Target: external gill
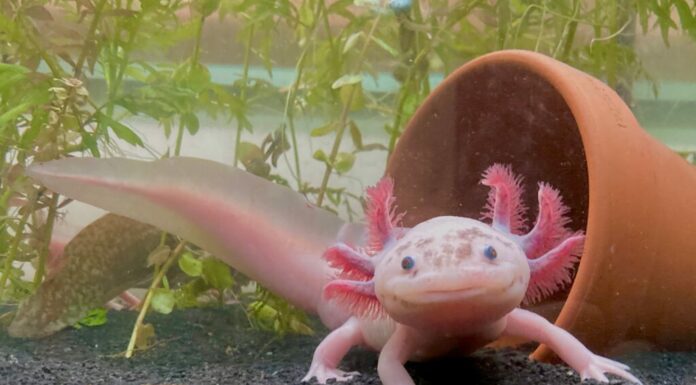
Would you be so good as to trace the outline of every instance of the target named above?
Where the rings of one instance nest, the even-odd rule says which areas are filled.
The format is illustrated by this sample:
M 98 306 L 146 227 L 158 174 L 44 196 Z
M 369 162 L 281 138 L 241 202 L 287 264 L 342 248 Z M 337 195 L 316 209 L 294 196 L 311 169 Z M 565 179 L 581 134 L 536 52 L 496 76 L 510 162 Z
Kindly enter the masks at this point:
M 517 235 L 523 233 L 526 229 L 524 215 L 527 209 L 523 203 L 521 197 L 523 190 L 522 186 L 523 178 L 512 173 L 510 166 L 498 164 L 494 164 L 487 169 L 483 174 L 482 184 L 491 188 L 489 193 L 487 202 L 482 215 L 483 219 L 490 219 L 492 227 L 502 232 Z
M 373 259 L 369 256 L 365 255 L 345 244 L 340 243 L 331 247 L 324 253 L 324 257 L 331 266 L 339 269 L 339 279 L 331 280 L 323 289 L 324 298 L 328 300 L 334 300 L 350 311 L 350 313 L 359 317 L 377 318 L 383 313 L 382 307 L 377 298 L 374 285 L 374 273 L 375 267 Z
M 405 213 L 396 213 L 395 198 L 393 194 L 393 180 L 389 177 L 383 177 L 375 186 L 368 188 L 366 192 L 367 198 L 365 214 L 368 226 L 368 254 L 374 254 L 384 249 L 387 241 L 394 238 L 403 231 L 397 231 L 398 225 Z
M 582 253 L 584 238 L 583 232 L 574 233 L 565 226 L 571 221 L 567 216 L 569 209 L 563 202 L 559 191 L 545 183 L 540 183 L 538 193 L 538 215 L 532 230 L 524 234 L 524 215 L 526 208 L 521 200 L 522 192 L 522 178 L 513 174 L 510 166 L 494 164 L 483 173 L 482 184 L 491 187 L 483 217 L 491 219 L 493 228 L 510 234 L 510 238 L 519 244 L 527 256 L 531 275 L 524 303 L 534 303 L 551 294 L 571 281 L 572 269 Z
M 356 249 L 344 243 L 339 243 L 326 250 L 324 257 L 331 266 L 339 270 L 339 278 L 328 283 L 324 288 L 323 292 L 326 299 L 335 300 L 348 309 L 351 313 L 360 317 L 367 317 L 376 318 L 383 315 L 383 309 L 376 296 L 374 286 L 374 271 L 382 256 L 384 251 L 399 239 L 407 230 L 397 226 L 404 214 L 396 214 L 395 198 L 393 194 L 393 181 L 388 176 L 380 180 L 376 185 L 367 189 L 366 215 L 368 234 L 368 245 L 366 249 Z
M 330 266 L 340 270 L 339 277 L 362 281 L 369 281 L 374 275 L 375 266 L 371 258 L 363 254 L 344 243 L 339 243 L 326 250 L 323 257 L 328 261 Z

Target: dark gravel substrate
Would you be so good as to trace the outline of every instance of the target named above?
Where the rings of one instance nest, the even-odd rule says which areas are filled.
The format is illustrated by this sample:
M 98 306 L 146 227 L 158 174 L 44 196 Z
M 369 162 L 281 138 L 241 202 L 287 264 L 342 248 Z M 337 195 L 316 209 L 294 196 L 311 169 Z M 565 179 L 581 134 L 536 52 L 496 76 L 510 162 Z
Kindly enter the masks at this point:
M 158 345 L 128 361 L 117 355 L 125 349 L 135 314 L 131 312 L 112 312 L 106 326 L 65 331 L 40 341 L 13 340 L 0 330 L 0 385 L 45 384 L 95 385 L 100 384 L 176 384 L 199 385 L 226 384 L 297 384 L 309 366 L 314 348 L 322 337 L 291 336 L 277 340 L 272 334 L 248 329 L 248 324 L 238 310 L 230 308 L 180 311 L 165 317 L 154 315 L 148 319 L 157 329 Z M 417 384 L 504 384 L 579 384 L 579 377 L 566 366 L 530 362 L 522 352 L 483 350 L 469 357 L 422 364 L 409 364 L 408 368 Z M 647 384 L 696 385 L 696 353 L 642 353 L 620 358 Z M 345 384 L 380 384 L 376 371 L 377 354 L 355 348 L 343 362 L 342 368 L 361 371 L 361 376 Z M 628 383 L 613 379 L 612 384 Z

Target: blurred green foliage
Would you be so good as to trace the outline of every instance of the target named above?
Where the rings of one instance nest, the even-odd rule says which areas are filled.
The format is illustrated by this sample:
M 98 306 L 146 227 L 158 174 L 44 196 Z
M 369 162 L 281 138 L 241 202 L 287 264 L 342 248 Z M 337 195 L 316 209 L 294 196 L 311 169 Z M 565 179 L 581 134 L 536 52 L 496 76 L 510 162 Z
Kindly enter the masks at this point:
M 45 275 L 53 223 L 67 201 L 31 183 L 22 174 L 29 163 L 87 153 L 97 157 L 120 153 L 119 146 L 149 146 L 126 121 L 135 116 L 157 123 L 165 137 L 176 136 L 172 156 L 180 153 L 185 132 L 194 135 L 202 129 L 201 117 L 228 119 L 236 131 L 234 163 L 269 180 L 291 186 L 324 208 L 353 215 L 362 200 L 332 183 L 350 170 L 364 151 L 391 152 L 406 122 L 430 91 L 432 74 L 447 74 L 470 59 L 497 49 L 520 48 L 545 53 L 597 76 L 627 96 L 634 80 L 651 77 L 642 66 L 632 44 L 634 34 L 658 29 L 666 46 L 673 31 L 696 37 L 696 5 L 687 0 L 535 0 L 401 1 L 399 9 L 390 9 L 386 2 L 371 0 L 5 0 L 0 5 L 0 302 L 14 302 L 31 293 Z M 277 331 L 308 332 L 303 315 L 261 289 L 248 290 L 247 282 L 234 279 L 228 267 L 199 251 L 186 251 L 178 257 L 165 252 L 164 259 L 154 264 L 157 271 L 167 258 L 177 258 L 178 267 L 191 279 L 174 289 L 165 279 L 153 288 L 152 307 L 161 312 L 212 302 L 221 303 L 231 299 L 247 305 L 251 323 Z M 232 84 L 214 84 L 207 64 L 201 61 L 203 26 L 215 20 L 238 25 L 234 43 L 242 45 L 241 72 Z M 298 152 L 296 122 L 298 116 L 324 116 L 327 120 L 310 132 L 311 137 L 331 137 L 331 145 L 304 155 Z M 253 126 L 249 116 L 271 99 L 282 106 L 283 123 L 267 131 L 261 144 L 245 139 L 249 133 L 267 129 Z M 277 67 L 276 49 L 294 55 L 283 59 L 295 64 L 294 80 L 283 89 L 250 75 L 251 64 L 259 63 L 271 76 Z M 363 130 L 353 117 L 365 111 L 388 116 L 385 143 L 363 143 Z M 362 84 L 382 72 L 391 73 L 399 88 L 387 94 L 368 92 Z M 302 178 L 301 159 L 315 159 L 325 170 L 317 186 Z M 153 53 L 163 53 L 183 47 L 191 48 L 177 61 L 152 60 Z M 85 84 L 95 77 L 104 78 L 103 96 L 90 95 Z M 280 156 L 288 156 L 293 180 L 283 179 L 277 171 Z M 32 263 L 38 272 L 33 281 L 26 281 L 17 263 Z M 351 140 L 350 151 L 342 141 Z

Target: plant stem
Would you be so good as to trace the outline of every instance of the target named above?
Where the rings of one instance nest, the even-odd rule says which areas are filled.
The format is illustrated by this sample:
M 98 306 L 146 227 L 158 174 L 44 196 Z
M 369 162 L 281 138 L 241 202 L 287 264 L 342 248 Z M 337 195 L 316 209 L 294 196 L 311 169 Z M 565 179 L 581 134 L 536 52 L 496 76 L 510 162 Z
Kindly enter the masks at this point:
M 198 24 L 193 51 L 189 68 L 189 74 L 193 71 L 194 67 L 196 67 L 199 61 L 201 41 L 203 25 L 205 20 L 205 16 L 201 16 L 199 19 Z M 178 128 L 175 146 L 175 151 L 174 155 L 179 156 L 180 154 L 183 140 L 184 130 L 184 124 L 182 119 L 180 117 L 179 122 L 179 128 Z
M 250 28 L 243 60 L 242 86 L 240 92 L 240 98 L 245 108 L 245 112 L 247 112 L 246 107 L 247 107 L 246 102 L 248 80 L 249 64 L 253 39 L 255 31 L 255 24 L 252 23 Z M 241 141 L 242 131 L 243 129 L 241 120 L 238 116 L 238 122 L 235 140 L 235 147 L 233 164 L 236 168 L 239 160 L 239 150 Z
M 182 121 L 180 121 L 177 133 L 174 156 L 179 156 L 180 154 L 181 149 L 182 145 L 184 130 L 184 125 Z
M 297 138 L 294 123 L 294 118 L 293 107 L 302 77 L 304 70 L 304 64 L 309 51 L 310 45 L 309 41 L 314 39 L 317 29 L 317 21 L 323 8 L 322 1 L 318 1 L 314 13 L 313 22 L 310 34 L 312 38 L 307 40 L 298 60 L 295 69 L 296 74 L 295 79 L 288 92 L 284 108 L 284 123 L 283 127 L 287 126 L 290 130 L 294 161 L 295 165 L 295 175 L 298 191 L 302 191 L 302 182 L 300 162 L 299 151 L 297 145 Z
M 606 80 L 608 85 L 612 88 L 616 89 L 617 79 L 617 54 L 616 56 L 617 48 L 616 37 L 614 36 L 611 42 L 607 42 L 610 46 L 606 52 Z M 608 27 L 611 34 L 614 34 L 618 29 L 618 7 L 617 0 L 610 0 L 608 5 L 607 16 L 609 24 Z
M 43 235 L 41 251 L 39 255 L 38 264 L 33 281 L 34 288 L 38 288 L 42 281 L 45 272 L 46 260 L 47 260 L 50 248 L 50 244 L 57 211 L 58 200 L 59 194 L 53 192 L 49 205 L 49 210 L 45 224 L 45 231 Z
M 284 115 L 287 126 L 290 130 L 291 134 L 291 139 L 293 151 L 293 155 L 295 166 L 295 175 L 298 188 L 298 192 L 302 187 L 302 181 L 299 157 L 299 151 L 297 147 L 297 141 L 296 132 L 294 124 L 294 113 L 292 111 L 296 96 L 303 73 L 305 60 L 310 46 L 308 44 L 301 53 L 296 66 L 296 78 L 292 86 L 288 92 L 284 109 Z
M 335 52 L 335 44 L 333 38 L 333 37 L 330 26 L 330 22 L 328 16 L 328 12 L 324 1 L 320 1 L 318 2 L 321 7 L 321 12 L 324 25 L 324 28 L 327 34 L 327 38 L 332 52 Z
M 193 69 L 194 65 L 198 64 L 200 57 L 200 51 L 202 36 L 202 31 L 206 16 L 200 16 L 198 24 L 195 39 L 195 43 L 194 48 L 193 55 L 191 59 L 191 69 Z
M 357 85 L 352 85 L 346 99 L 340 116 L 338 129 L 328 158 L 317 198 L 316 205 L 320 207 L 322 206 L 335 160 L 340 148 L 340 146 L 347 124 L 347 119 L 355 93 L 358 88 Z M 363 59 L 381 18 L 382 14 L 380 12 L 376 17 L 366 38 L 366 40 L 357 58 L 357 67 L 355 73 L 358 73 Z
M 387 162 L 394 149 L 396 141 L 400 135 L 400 128 L 403 118 L 403 111 L 405 104 L 410 92 L 429 94 L 428 71 L 419 71 L 421 60 L 425 60 L 425 58 L 430 49 L 430 44 L 423 43 L 422 33 L 416 32 L 415 41 L 417 55 L 412 59 L 408 69 L 407 74 L 399 91 L 399 95 L 396 109 L 394 115 L 394 119 L 392 123 L 389 142 L 387 150 Z M 419 3 L 415 2 L 413 8 L 413 12 L 416 23 L 423 23 L 422 15 Z M 437 38 L 440 32 L 438 30 L 432 39 Z M 416 77 L 420 74 L 420 80 Z M 409 89 L 414 86 L 413 90 Z
M 84 44 L 77 61 L 75 67 L 74 77 L 79 78 L 82 72 L 82 68 L 88 52 L 92 46 L 92 42 L 94 38 L 98 24 L 101 18 L 104 7 L 108 1 L 104 0 L 100 0 L 95 8 L 94 15 L 86 36 Z
M 27 223 L 33 208 L 34 201 L 32 198 L 29 208 L 22 216 L 20 220 L 19 225 L 16 231 L 9 250 L 4 262 L 2 276 L 0 276 L 0 299 L 2 299 L 9 275 L 14 261 L 17 255 L 19 244 L 22 239 L 23 230 Z
M 121 60 L 121 66 L 116 71 L 116 76 L 112 83 L 107 86 L 109 86 L 107 102 L 107 111 L 106 115 L 113 118 L 113 111 L 114 107 L 113 100 L 116 96 L 120 87 L 128 65 L 132 46 L 138 33 L 140 27 L 142 23 L 142 16 L 143 10 L 137 14 L 135 25 L 131 31 L 129 31 L 129 37 L 123 49 L 123 56 Z
M 162 266 L 152 282 L 150 286 L 143 302 L 133 330 L 131 336 L 125 355 L 126 358 L 130 358 L 134 355 L 136 341 L 146 315 L 151 303 L 154 292 L 173 263 L 181 253 L 186 245 L 186 241 L 181 241 L 171 253 L 169 257 Z
M 394 119 L 392 123 L 389 142 L 388 146 L 387 157 L 387 161 L 394 149 L 395 144 L 400 134 L 399 128 L 401 124 L 402 114 L 406 99 L 408 94 L 407 89 L 407 83 L 411 83 L 410 74 L 409 74 L 400 92 L 397 108 L 394 115 Z
M 579 0 L 573 0 L 573 12 L 572 19 L 567 22 L 565 26 L 560 40 L 553 54 L 553 57 L 563 61 L 567 60 L 573 44 L 578 25 L 578 21 L 575 19 L 580 11 L 581 1 Z
M 47 53 L 43 47 L 35 37 L 34 34 L 35 29 L 31 26 L 27 26 L 23 21 L 20 25 L 25 29 L 25 33 L 23 37 L 32 45 L 39 51 L 39 55 L 49 68 L 53 77 L 58 78 L 62 77 L 64 72 L 53 56 L 47 54 Z
M 175 249 L 171 253 L 168 259 L 156 273 L 148 290 L 132 332 L 131 337 L 125 355 L 126 358 L 130 358 L 134 355 L 136 341 L 143 323 L 145 317 L 149 309 L 155 289 L 159 286 L 167 272 L 173 263 L 181 253 L 186 245 L 186 241 L 181 241 Z M 199 60 L 202 30 L 205 19 L 205 16 L 200 16 L 194 49 L 190 65 L 190 72 L 196 66 Z M 184 130 L 184 124 L 180 119 L 177 135 L 174 155 L 179 157 L 182 145 Z M 166 231 L 161 234 L 161 245 L 166 238 Z
M 545 21 L 547 9 L 545 5 L 543 6 L 542 12 L 540 16 L 540 24 L 534 49 L 535 52 L 539 52 L 539 50 L 545 27 Z

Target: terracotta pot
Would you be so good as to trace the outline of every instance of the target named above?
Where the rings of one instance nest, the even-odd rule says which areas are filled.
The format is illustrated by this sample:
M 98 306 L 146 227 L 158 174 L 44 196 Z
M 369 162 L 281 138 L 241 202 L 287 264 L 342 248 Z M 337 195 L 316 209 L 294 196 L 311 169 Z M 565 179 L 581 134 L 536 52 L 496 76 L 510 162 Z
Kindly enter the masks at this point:
M 559 188 L 571 210 L 573 229 L 585 229 L 587 236 L 584 252 L 573 285 L 569 290 L 534 308 L 577 337 L 596 353 L 609 354 L 637 347 L 678 350 L 696 348 L 696 195 L 696 169 L 646 133 L 616 93 L 600 81 L 580 71 L 543 55 L 522 51 L 502 51 L 486 55 L 465 65 L 449 76 L 427 99 L 412 118 L 389 161 L 387 173 L 394 177 L 398 208 L 407 211 L 406 224 L 412 225 L 431 217 L 445 214 L 478 217 L 488 191 L 478 183 L 482 171 L 494 162 L 511 163 L 514 170 L 525 177 L 526 194 L 524 198 L 530 208 L 529 218 L 536 217 L 536 182 L 547 181 Z M 537 359 L 550 359 L 549 350 L 542 346 L 534 353 Z

